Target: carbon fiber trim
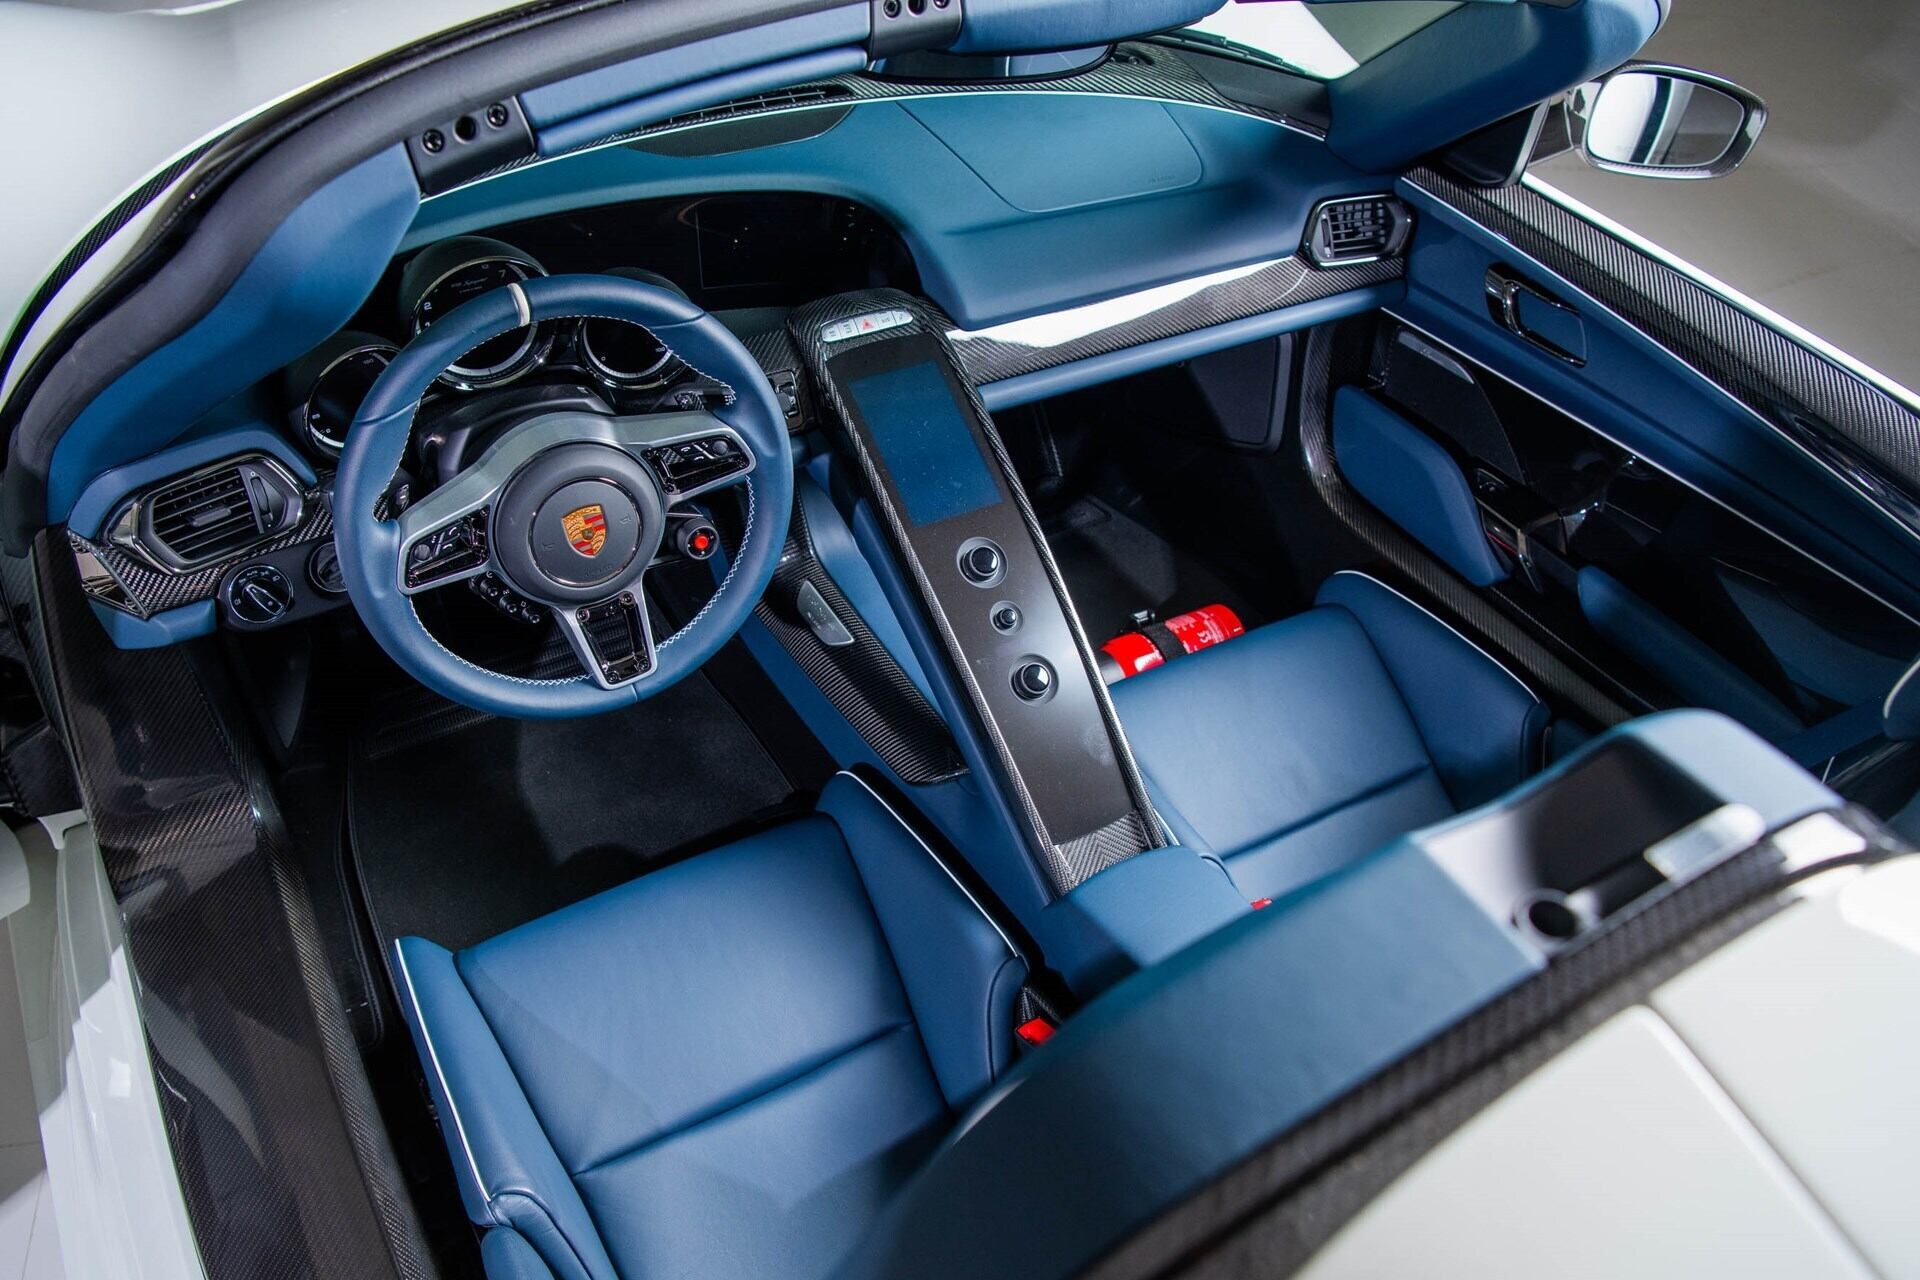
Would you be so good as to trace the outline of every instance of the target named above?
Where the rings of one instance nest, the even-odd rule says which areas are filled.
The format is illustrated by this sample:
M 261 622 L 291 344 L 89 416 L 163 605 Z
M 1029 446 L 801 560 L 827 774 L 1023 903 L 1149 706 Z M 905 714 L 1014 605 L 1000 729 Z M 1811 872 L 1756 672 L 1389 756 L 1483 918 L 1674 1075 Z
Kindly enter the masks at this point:
M 87 810 L 124 922 L 167 1131 L 203 1264 L 210 1277 L 429 1276 L 435 1273 L 320 949 L 312 913 L 275 804 L 250 743 L 235 729 L 246 715 L 198 643 L 132 652 L 115 649 L 85 603 L 67 547 L 49 530 L 36 539 L 32 561 L 6 561 L 6 587 L 15 618 L 32 618 L 22 635 L 59 711 Z
M 947 334 L 969 378 L 978 386 L 1403 278 L 1405 261 L 1397 258 L 1322 270 L 1295 256 L 1205 277 L 1180 284 L 1128 296 L 1143 299 L 1171 291 L 1174 296 L 1142 313 L 1128 315 L 1127 297 L 972 332 L 953 328 Z M 1117 306 L 1124 318 L 1100 325 L 1101 313 Z
M 88 593 L 103 603 L 143 617 L 213 598 L 222 579 L 232 568 L 264 554 L 290 546 L 322 542 L 332 537 L 333 519 L 324 491 L 314 489 L 305 495 L 307 513 L 301 524 L 280 537 L 250 547 L 244 552 L 179 574 L 158 570 L 110 543 L 95 542 L 69 530 L 67 540 L 74 554 L 91 553 L 112 576 L 126 594 L 125 602 L 100 589 Z M 127 610 L 127 600 L 136 607 Z
M 801 504 L 795 502 L 791 532 L 769 589 L 756 607 L 755 615 L 881 760 L 904 782 L 920 786 L 962 774 L 967 769 L 944 722 L 856 611 L 815 556 Z M 791 602 L 803 583 L 811 583 L 853 637 L 853 644 L 834 648 L 822 643 L 794 613 Z
M 1765 324 L 1724 297 L 1553 200 L 1524 185 L 1494 191 L 1466 187 L 1432 170 L 1419 170 L 1407 178 L 1414 188 L 1476 221 L 1622 317 L 1710 381 L 1867 498 L 1908 533 L 1920 538 L 1920 414 L 1858 375 Z
M 1101 867 L 1160 844 L 1157 829 L 1146 817 L 1153 812 L 1144 782 L 1099 673 L 1098 663 L 1017 472 L 979 395 L 947 344 L 941 344 L 944 359 L 952 360 L 973 412 L 986 427 L 985 435 L 1065 616 L 1114 749 L 1115 761 L 1135 811 L 1137 847 L 1112 857 L 1109 848 L 1118 835 L 1110 825 L 1095 832 L 1074 833 L 1058 843 L 1046 825 L 1018 765 L 987 707 L 985 697 L 954 634 L 937 609 L 927 611 L 951 659 L 950 669 L 980 712 L 979 721 L 996 755 L 1053 889 L 1063 896 L 1092 874 L 1086 867 L 1104 857 Z M 823 375 L 829 356 L 917 331 L 935 335 L 945 333 L 949 321 L 925 301 L 896 290 L 879 289 L 841 295 L 799 308 L 788 323 L 829 412 L 843 423 L 852 416 L 835 386 Z M 897 308 L 914 317 L 913 326 L 842 340 L 829 352 L 816 337 L 824 325 L 868 312 Z M 937 598 L 922 566 L 909 550 L 910 538 L 891 502 L 874 502 L 923 598 Z M 849 431 L 848 438 L 870 492 L 885 493 L 876 463 Z M 1074 848 L 1079 859 L 1066 857 L 1063 848 Z M 1096 838 L 1093 847 L 1082 848 L 1081 841 Z
M 1603 728 L 1620 723 L 1636 714 L 1599 689 L 1512 621 L 1470 585 L 1425 551 L 1349 488 L 1335 465 L 1329 409 L 1332 397 L 1334 330 L 1324 325 L 1310 333 L 1306 347 L 1299 416 L 1300 457 L 1314 489 L 1332 514 L 1474 633 L 1475 637 L 1534 681 L 1538 688 L 1549 690 Z
M 1808 873 L 1793 867 L 1772 835 L 1701 875 L 1629 908 L 1582 945 L 1353 1088 L 1134 1234 L 1083 1274 L 1090 1280 L 1143 1280 L 1147 1277 L 1230 1277 L 1295 1274 L 1319 1248 L 1427 1150 L 1586 1031 L 1792 904 L 1789 888 Z M 1837 815 L 1866 838 L 1867 852 L 1815 865 L 1822 870 L 1910 856 L 1900 844 L 1851 812 Z M 1421 1115 L 1458 1090 L 1468 1092 L 1467 1105 L 1440 1124 Z M 1356 1194 L 1314 1202 L 1312 1191 L 1321 1180 L 1347 1180 Z
M 794 380 L 795 411 L 787 413 L 789 432 L 799 433 L 814 425 L 818 421 L 814 398 L 811 392 L 805 363 L 787 330 L 783 327 L 741 338 L 743 344 L 774 385 L 777 399 L 781 394 L 782 376 L 791 374 Z
M 1117 45 L 1113 55 L 1087 71 L 1054 79 L 1007 82 L 915 82 L 850 74 L 796 87 L 793 93 L 824 87 L 830 96 L 800 101 L 773 100 L 762 106 L 749 99 L 728 115 L 691 122 L 668 120 L 591 144 L 584 149 L 651 139 L 682 132 L 801 111 L 845 111 L 849 105 L 973 94 L 1101 95 L 1145 99 L 1223 110 L 1267 120 L 1311 137 L 1324 138 L 1324 131 L 1303 121 L 1225 97 L 1173 50 L 1146 42 L 1129 41 Z
M 1150 839 L 1148 821 L 1139 813 L 1128 813 L 1107 826 L 1085 834 L 1058 846 L 1059 859 L 1075 878 L 1074 883 L 1082 883 L 1094 875 L 1147 849 L 1155 847 L 1158 842 Z

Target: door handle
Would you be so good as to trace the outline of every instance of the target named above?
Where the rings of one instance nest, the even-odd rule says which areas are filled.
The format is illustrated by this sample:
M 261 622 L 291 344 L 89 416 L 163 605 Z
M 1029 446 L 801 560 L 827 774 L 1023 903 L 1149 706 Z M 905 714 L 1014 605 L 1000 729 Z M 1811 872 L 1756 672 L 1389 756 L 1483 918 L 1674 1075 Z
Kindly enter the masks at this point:
M 1558 359 L 1578 368 L 1587 365 L 1587 351 L 1584 322 L 1573 307 L 1527 281 L 1503 266 L 1496 265 L 1488 270 L 1484 281 L 1488 310 L 1493 319 L 1509 331 Z

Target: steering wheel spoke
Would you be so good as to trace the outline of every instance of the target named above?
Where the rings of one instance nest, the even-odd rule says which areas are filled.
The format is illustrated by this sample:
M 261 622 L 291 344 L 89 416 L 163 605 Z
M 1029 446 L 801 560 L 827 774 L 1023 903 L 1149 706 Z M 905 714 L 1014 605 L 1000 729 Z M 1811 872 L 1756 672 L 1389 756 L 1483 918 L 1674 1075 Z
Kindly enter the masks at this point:
M 655 664 L 654 642 L 642 594 L 637 581 L 630 589 L 592 604 L 555 610 L 555 616 L 573 649 L 592 679 L 603 689 L 616 689 L 641 679 L 653 671 Z
M 400 581 L 402 593 L 411 595 L 470 579 L 487 572 L 494 565 L 489 545 L 488 507 L 483 505 L 434 519 L 432 512 L 417 520 L 406 519 L 415 513 L 410 509 L 401 522 L 400 561 Z
M 753 451 L 739 432 L 711 414 L 694 411 L 630 416 L 613 419 L 615 438 L 621 446 L 644 460 L 659 479 L 662 493 L 669 507 L 677 506 L 693 498 L 744 481 L 759 465 Z

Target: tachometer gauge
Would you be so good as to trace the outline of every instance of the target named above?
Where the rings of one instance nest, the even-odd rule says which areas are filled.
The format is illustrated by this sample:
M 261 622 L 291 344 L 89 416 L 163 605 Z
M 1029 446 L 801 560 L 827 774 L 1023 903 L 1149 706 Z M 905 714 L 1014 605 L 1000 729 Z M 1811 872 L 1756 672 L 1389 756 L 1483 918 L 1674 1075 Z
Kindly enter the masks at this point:
M 467 301 L 495 289 L 544 275 L 544 269 L 527 255 L 505 243 L 483 237 L 459 237 L 434 244 L 414 258 L 401 273 L 400 300 L 405 321 L 416 335 Z M 470 390 L 501 385 L 527 373 L 545 360 L 552 341 L 552 327 L 543 323 L 522 327 L 489 340 L 461 355 L 441 376 L 441 381 L 458 389 Z
M 397 351 L 393 345 L 376 336 L 356 331 L 339 332 L 290 368 L 287 377 L 289 395 L 300 430 L 311 447 L 324 456 L 337 457 L 345 446 L 347 432 L 368 392 Z
M 610 382 L 624 386 L 642 386 L 658 384 L 672 371 L 674 357 L 669 348 L 644 327 L 624 321 L 605 318 L 596 318 L 583 321 L 579 342 L 581 356 L 592 369 Z
M 579 358 L 605 381 L 621 387 L 651 387 L 666 382 L 681 366 L 674 353 L 649 330 L 633 323 L 607 318 L 593 318 L 582 321 L 577 341 Z M 605 273 L 650 283 L 685 297 L 685 292 L 664 276 L 641 268 L 613 268 Z

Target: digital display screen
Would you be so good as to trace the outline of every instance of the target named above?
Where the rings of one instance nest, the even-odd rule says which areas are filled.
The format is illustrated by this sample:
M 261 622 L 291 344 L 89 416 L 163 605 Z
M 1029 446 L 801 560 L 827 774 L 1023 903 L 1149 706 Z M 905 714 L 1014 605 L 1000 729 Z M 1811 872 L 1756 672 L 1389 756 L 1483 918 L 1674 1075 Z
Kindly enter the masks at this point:
M 847 385 L 911 522 L 920 527 L 981 510 L 1000 501 L 1000 492 L 975 437 L 947 381 L 935 363 L 923 362 L 857 377 Z

